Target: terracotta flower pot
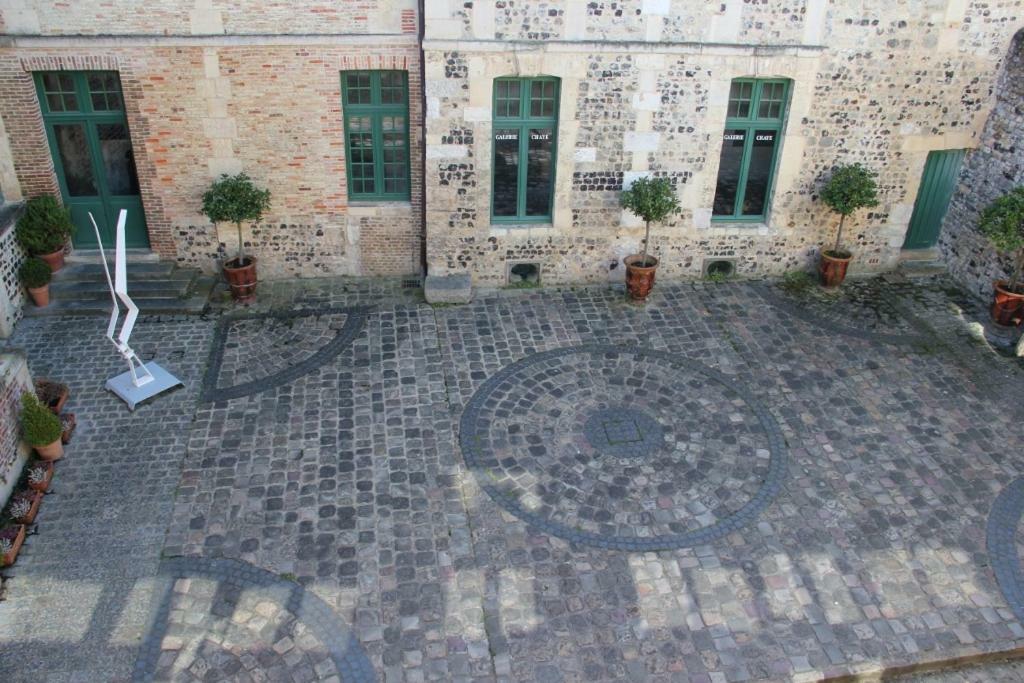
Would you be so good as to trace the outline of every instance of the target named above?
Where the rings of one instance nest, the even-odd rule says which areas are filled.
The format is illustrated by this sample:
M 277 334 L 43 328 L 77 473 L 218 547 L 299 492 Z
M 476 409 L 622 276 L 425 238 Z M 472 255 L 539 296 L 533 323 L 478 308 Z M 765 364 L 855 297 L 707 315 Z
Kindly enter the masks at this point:
M 835 252 L 831 250 L 822 251 L 819 266 L 819 272 L 821 284 L 825 287 L 836 287 L 842 284 L 846 276 L 848 266 L 853 256 L 847 252 Z
M 70 412 L 60 415 L 62 430 L 61 440 L 63 444 L 68 444 L 77 425 L 75 414 Z
M 247 256 L 244 265 L 238 265 L 238 259 L 231 259 L 224 262 L 223 267 L 224 274 L 232 293 L 233 298 L 240 303 L 249 303 L 255 300 L 255 294 L 257 282 L 256 261 L 255 257 Z
M 35 288 L 26 288 L 35 306 L 40 307 L 47 307 L 50 301 L 49 283 L 41 287 Z
M 38 256 L 50 267 L 51 271 L 55 273 L 65 266 L 65 255 L 64 257 L 65 246 L 60 246 L 62 247 L 58 250 L 48 254 L 42 254 Z
M 654 285 L 656 271 L 659 261 L 655 257 L 647 255 L 645 262 L 642 255 L 635 254 L 625 258 L 624 262 L 626 266 L 626 283 L 629 296 L 636 301 L 642 301 L 648 296 Z
M 28 525 L 32 524 L 38 512 L 44 493 L 37 491 L 30 491 L 17 494 L 19 498 L 31 499 L 31 504 L 28 512 L 22 516 L 15 519 L 17 523 Z
M 1007 326 L 1020 326 L 1024 318 L 1024 294 L 1013 292 L 1006 289 L 1007 281 L 1003 280 L 998 280 L 993 283 L 993 301 L 990 311 L 993 319 L 997 324 Z
M 67 385 L 46 379 L 39 379 L 34 382 L 36 394 L 40 402 L 47 406 L 54 414 L 60 415 L 62 409 L 69 397 L 69 389 Z
M 0 538 L 7 538 L 11 540 L 12 544 L 12 549 L 8 552 L 0 557 L 0 566 L 5 567 L 12 565 L 15 561 L 22 545 L 26 534 L 26 526 L 19 524 L 0 530 Z
M 59 438 L 50 444 L 39 446 L 34 446 L 35 450 L 41 459 L 47 461 L 54 461 L 63 457 L 64 451 L 62 443 L 60 438 Z
M 46 473 L 43 480 L 36 482 L 29 481 L 28 484 L 34 491 L 44 492 L 48 489 L 54 474 L 55 468 L 52 462 L 45 461 L 43 462 L 33 464 L 29 469 L 37 469 L 41 466 L 45 469 Z

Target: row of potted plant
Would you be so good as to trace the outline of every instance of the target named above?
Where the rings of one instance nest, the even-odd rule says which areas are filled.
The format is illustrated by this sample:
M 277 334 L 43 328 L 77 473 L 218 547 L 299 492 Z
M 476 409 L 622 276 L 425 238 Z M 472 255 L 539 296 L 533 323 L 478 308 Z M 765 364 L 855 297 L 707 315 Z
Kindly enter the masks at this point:
M 24 470 L 19 487 L 11 497 L 0 519 L 0 567 L 6 567 L 14 563 L 24 541 L 28 527 L 35 521 L 45 493 L 48 489 L 55 472 L 54 462 L 64 456 L 63 445 L 69 442 L 75 427 L 75 414 L 61 412 L 68 395 L 67 386 L 45 380 L 36 381 L 36 392 L 24 392 L 21 397 L 22 408 L 20 418 L 23 439 L 35 450 L 35 457 Z
M 64 266 L 64 255 L 68 241 L 73 231 L 73 225 L 69 209 L 62 206 L 54 195 L 40 195 L 27 201 L 15 229 L 15 238 L 29 256 L 19 268 L 18 277 L 36 306 L 45 308 L 49 303 L 49 285 L 52 275 Z
M 991 314 L 995 322 L 1001 325 L 1021 325 L 1024 320 L 1024 185 L 996 199 L 981 215 L 979 229 L 989 240 L 998 253 L 1012 256 L 1013 266 L 1009 280 L 996 280 L 993 284 L 994 293 Z M 877 174 L 858 163 L 836 167 L 820 189 L 820 199 L 840 217 L 834 246 L 820 251 L 818 274 L 822 286 L 832 288 L 840 286 L 844 280 L 853 254 L 842 245 L 843 232 L 845 221 L 859 209 L 872 207 L 878 204 Z M 625 258 L 627 291 L 632 299 L 643 302 L 653 287 L 658 259 L 648 254 L 651 224 L 663 221 L 681 211 L 677 196 L 668 179 L 644 177 L 637 180 L 621 194 L 621 204 L 645 221 L 645 233 L 641 252 Z

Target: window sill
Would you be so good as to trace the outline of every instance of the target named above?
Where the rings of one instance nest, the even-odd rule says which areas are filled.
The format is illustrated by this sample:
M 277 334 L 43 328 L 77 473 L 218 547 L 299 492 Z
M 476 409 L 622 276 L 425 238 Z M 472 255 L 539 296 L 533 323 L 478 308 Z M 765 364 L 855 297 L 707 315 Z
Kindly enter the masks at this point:
M 359 199 L 348 201 L 348 207 L 379 207 L 383 206 L 394 207 L 411 207 L 411 200 L 407 199 L 382 199 L 378 200 Z
M 709 223 L 709 229 L 719 229 L 737 230 L 741 229 L 754 230 L 768 230 L 769 226 L 764 220 L 754 221 L 715 220 L 714 220 Z

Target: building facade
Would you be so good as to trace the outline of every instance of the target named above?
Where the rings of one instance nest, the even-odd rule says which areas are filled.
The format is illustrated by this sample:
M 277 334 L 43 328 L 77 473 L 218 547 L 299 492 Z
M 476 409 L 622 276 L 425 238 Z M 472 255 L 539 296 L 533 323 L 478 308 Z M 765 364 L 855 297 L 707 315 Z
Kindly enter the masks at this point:
M 0 145 L 0 179 L 7 200 L 59 191 L 76 216 L 75 248 L 95 247 L 85 213 L 90 210 L 108 233 L 119 208 L 129 208 L 128 246 L 152 250 L 162 257 L 212 272 L 234 242 L 233 226 L 214 226 L 200 213 L 202 192 L 221 173 L 245 172 L 273 194 L 270 214 L 246 234 L 247 250 L 259 257 L 262 277 L 334 275 L 402 275 L 419 272 L 422 228 L 421 101 L 417 11 L 415 0 L 301 3 L 162 0 L 146 3 L 144 11 L 91 0 L 71 3 L 30 0 L 4 3 L 0 11 L 0 107 L 6 150 Z M 379 73 L 388 73 L 393 116 L 372 112 L 370 156 L 376 153 L 376 139 L 387 138 L 395 171 L 389 193 L 376 192 L 363 180 L 355 193 L 350 145 L 365 144 L 360 134 L 348 139 L 342 97 L 349 74 L 354 87 L 373 73 L 374 99 L 380 96 Z M 350 126 L 362 125 L 366 116 L 348 118 Z
M 653 230 L 651 250 L 661 259 L 660 278 L 700 277 L 709 260 L 732 260 L 739 275 L 771 275 L 810 265 L 839 222 L 815 196 L 824 176 L 837 164 L 859 162 L 878 172 L 881 204 L 856 215 L 846 234 L 855 272 L 890 270 L 907 251 L 929 251 L 938 243 L 942 215 L 967 151 L 988 147 L 1000 73 L 1024 20 L 1021 0 L 856 2 L 812 0 L 770 3 L 663 0 L 372 0 L 315 3 L 155 0 L 143 12 L 118 11 L 110 2 L 11 0 L 0 6 L 0 185 L 6 200 L 59 192 L 82 224 L 87 211 L 99 216 L 107 233 L 118 208 L 130 209 L 129 245 L 212 273 L 231 247 L 233 226 L 214 226 L 199 213 L 202 192 L 218 174 L 244 171 L 273 193 L 271 212 L 246 232 L 247 250 L 260 257 L 260 276 L 377 275 L 470 275 L 474 286 L 500 286 L 528 273 L 548 284 L 622 280 L 622 257 L 639 250 L 644 226 L 618 204 L 621 190 L 639 176 L 670 178 L 683 212 Z M 75 233 L 76 250 L 96 246 L 85 228 Z M 979 249 L 946 245 L 950 257 Z

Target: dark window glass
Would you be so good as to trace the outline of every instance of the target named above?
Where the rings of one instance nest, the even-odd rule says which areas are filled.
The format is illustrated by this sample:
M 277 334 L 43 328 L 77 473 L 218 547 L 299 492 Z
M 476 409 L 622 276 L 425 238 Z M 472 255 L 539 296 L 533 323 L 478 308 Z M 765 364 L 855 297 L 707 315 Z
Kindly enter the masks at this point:
M 348 121 L 348 136 L 351 172 L 352 173 L 351 184 L 353 192 L 360 193 L 373 193 L 375 189 L 375 174 L 373 150 L 372 121 L 370 117 L 351 117 Z
M 530 129 L 528 145 L 528 164 L 526 184 L 526 216 L 545 216 L 549 214 L 552 185 L 552 163 L 553 133 L 551 129 Z
M 406 146 L 407 134 L 405 117 L 391 116 L 386 116 L 381 118 L 382 134 L 382 157 L 384 172 L 384 193 L 401 193 L 407 191 L 407 172 L 406 165 L 407 153 Z
M 747 172 L 747 178 L 742 209 L 742 214 L 755 216 L 763 214 L 765 207 L 768 187 L 770 181 L 775 148 L 778 134 L 775 130 L 756 130 L 754 135 Z
M 495 216 L 504 216 L 508 217 L 517 215 L 518 181 L 519 163 L 519 129 L 496 129 L 494 137 L 494 147 L 495 151 L 493 175 L 494 180 L 493 195 L 493 212 Z
M 71 196 L 95 196 L 99 194 L 94 176 L 84 124 L 56 124 L 53 129 L 68 191 Z
M 407 89 L 403 72 L 390 71 L 381 73 L 381 102 L 384 104 L 404 104 L 406 101 Z
M 96 124 L 96 130 L 100 145 L 109 192 L 114 195 L 139 195 L 139 190 L 135 165 L 131 143 L 126 126 L 122 124 Z
M 370 82 L 371 78 L 369 72 L 356 72 L 346 74 L 347 95 L 349 104 L 372 104 L 372 98 Z
M 123 106 L 118 78 L 115 73 L 92 73 L 88 75 L 87 82 L 93 110 L 98 111 L 122 111 Z
M 727 129 L 724 134 L 719 166 L 718 179 L 713 209 L 713 215 L 732 215 L 734 211 L 742 163 L 743 153 L 747 132 L 742 129 Z
M 734 82 L 731 84 L 727 116 L 731 118 L 747 118 L 750 114 L 750 107 L 753 94 L 753 83 L 749 82 Z
M 553 117 L 555 114 L 555 84 L 551 81 L 540 81 L 532 83 L 531 88 L 530 113 L 530 117 Z
M 520 97 L 521 85 L 519 81 L 496 81 L 496 117 L 518 117 L 520 114 Z
M 763 83 L 758 110 L 758 117 L 764 119 L 774 119 L 781 118 L 784 102 L 784 98 L 785 88 L 783 83 Z
M 46 94 L 47 106 L 51 112 L 77 111 L 79 107 L 75 92 L 74 81 L 70 74 L 58 72 L 49 72 L 42 75 L 44 93 Z

